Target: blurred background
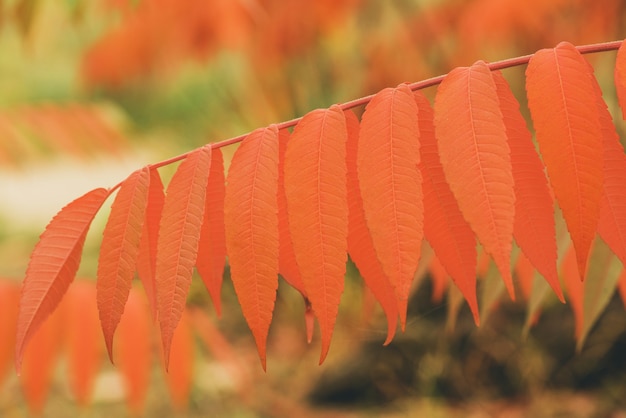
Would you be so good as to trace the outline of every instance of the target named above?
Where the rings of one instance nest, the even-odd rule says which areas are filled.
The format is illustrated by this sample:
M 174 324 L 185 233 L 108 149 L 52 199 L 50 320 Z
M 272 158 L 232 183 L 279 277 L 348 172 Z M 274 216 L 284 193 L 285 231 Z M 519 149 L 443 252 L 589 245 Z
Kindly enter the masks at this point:
M 580 354 L 575 353 L 574 320 L 569 307 L 558 304 L 554 295 L 541 296 L 542 316 L 529 318 L 524 301 L 517 304 L 483 293 L 481 301 L 498 310 L 477 330 L 454 288 L 447 292 L 428 277 L 417 285 L 407 330 L 384 349 L 385 321 L 350 264 L 335 336 L 327 362 L 318 367 L 319 341 L 306 345 L 301 296 L 281 282 L 268 348 L 268 373 L 262 373 L 255 348 L 228 279 L 223 289 L 223 313 L 219 320 L 199 278 L 194 278 L 188 311 L 177 333 L 170 374 L 162 370 L 156 332 L 140 288 L 134 289 L 117 337 L 116 368 L 107 361 L 97 319 L 93 281 L 106 208 L 98 215 L 89 233 L 78 280 L 27 352 L 23 375 L 19 379 L 12 368 L 14 325 L 19 289 L 32 247 L 50 219 L 64 205 L 94 187 L 112 187 L 134 170 L 205 144 L 237 136 L 266 125 L 298 117 L 311 110 L 371 94 L 383 88 L 436 76 L 478 60 L 493 61 L 526 54 L 565 40 L 577 45 L 622 39 L 626 32 L 626 4 L 620 0 L 391 0 L 0 0 L 0 329 L 0 416 L 222 416 L 244 417 L 303 416 L 589 416 L 624 417 L 626 327 L 621 301 L 612 297 Z M 612 77 L 615 53 L 589 55 L 611 110 L 618 115 Z M 525 103 L 523 67 L 504 72 L 521 103 Z M 223 149 L 227 162 L 235 147 Z M 160 171 L 166 180 L 173 167 Z M 619 132 L 624 133 L 624 123 L 616 121 Z

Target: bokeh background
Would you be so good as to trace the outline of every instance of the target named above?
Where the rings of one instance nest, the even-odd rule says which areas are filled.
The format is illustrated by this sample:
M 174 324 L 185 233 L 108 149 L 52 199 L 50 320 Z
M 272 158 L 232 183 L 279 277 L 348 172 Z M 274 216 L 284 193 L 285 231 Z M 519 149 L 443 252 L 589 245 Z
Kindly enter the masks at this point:
M 98 325 L 93 285 L 99 244 L 107 208 L 96 218 L 87 241 L 78 280 L 29 351 L 21 379 L 12 368 L 15 315 L 21 280 L 37 237 L 54 214 L 67 203 L 94 187 L 112 187 L 136 169 L 208 143 L 244 134 L 255 128 L 301 116 L 312 109 L 350 100 L 405 81 L 417 81 L 445 73 L 457 66 L 527 54 L 565 40 L 577 45 L 625 38 L 626 4 L 620 0 L 317 0 L 0 0 L 0 330 L 0 416 L 230 416 L 237 417 L 310 416 L 593 416 L 624 417 L 626 328 L 621 301 L 612 299 L 581 352 L 575 353 L 574 324 L 569 308 L 547 297 L 541 317 L 531 331 L 524 303 L 498 302 L 496 311 L 477 329 L 453 288 L 446 294 L 426 278 L 417 285 L 406 332 L 384 349 L 385 321 L 350 265 L 335 336 L 326 364 L 317 366 L 318 340 L 306 345 L 302 299 L 282 282 L 268 346 L 268 373 L 262 373 L 253 342 L 227 279 L 224 286 L 222 318 L 218 318 L 200 279 L 194 278 L 187 314 L 176 337 L 174 362 L 167 374 L 162 369 L 157 336 L 139 286 L 134 290 L 118 334 L 116 368 L 107 361 Z M 618 115 L 612 84 L 614 52 L 590 56 L 611 111 Z M 505 72 L 519 100 L 524 102 L 523 67 Z M 453 325 L 449 312 L 460 308 L 458 320 Z M 227 162 L 235 147 L 224 148 Z M 166 179 L 173 167 L 161 170 Z

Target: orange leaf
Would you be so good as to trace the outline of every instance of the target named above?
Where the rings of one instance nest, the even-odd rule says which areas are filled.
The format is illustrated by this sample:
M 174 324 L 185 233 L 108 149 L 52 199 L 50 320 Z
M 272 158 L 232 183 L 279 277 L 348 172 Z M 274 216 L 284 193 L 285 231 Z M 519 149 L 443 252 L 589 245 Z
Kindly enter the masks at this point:
M 582 334 L 584 319 L 583 301 L 584 293 L 584 283 L 581 282 L 580 278 L 583 274 L 579 273 L 577 263 L 576 252 L 573 244 L 568 250 L 564 258 L 560 267 L 561 274 L 563 278 L 568 303 L 569 303 L 574 314 L 575 322 L 575 337 L 577 341 Z
M 224 218 L 224 203 L 225 185 L 223 156 L 220 149 L 214 149 L 212 153 L 212 158 L 206 193 L 204 217 L 203 219 L 196 267 L 210 295 L 217 314 L 221 316 L 221 290 L 226 254 Z
M 328 352 L 342 292 L 347 258 L 348 209 L 346 193 L 346 148 L 347 134 L 344 113 L 338 106 L 334 105 L 329 109 L 319 109 L 306 114 L 296 127 L 288 143 L 285 158 L 284 176 L 290 231 L 297 262 L 301 273 L 306 292 L 320 326 L 322 349 L 320 359 L 321 364 Z
M 157 169 L 151 169 L 148 194 L 146 206 L 145 215 L 137 259 L 137 273 L 143 285 L 151 310 L 153 320 L 157 319 L 156 283 L 156 268 L 157 252 L 158 232 L 165 198 L 163 189 L 164 189 L 159 173 Z
M 262 365 L 264 371 L 266 367 L 266 341 L 272 317 L 278 284 L 278 205 L 277 201 L 278 181 L 278 129 L 274 126 L 258 129 L 245 138 L 234 155 L 229 170 L 224 205 L 226 233 L 226 246 L 228 253 L 232 281 L 245 318 L 254 336 Z
M 100 367 L 103 353 L 100 337 L 98 311 L 96 303 L 96 286 L 92 281 L 79 280 L 69 288 L 65 302 L 66 319 L 65 323 L 68 370 L 71 389 L 79 405 L 87 405 L 93 389 L 94 381 Z
M 109 357 L 113 362 L 112 344 L 115 331 L 124 309 L 135 271 L 137 257 L 145 215 L 150 177 L 150 172 L 148 166 L 134 172 L 122 183 L 119 191 L 112 205 L 108 221 L 104 229 L 98 264 L 96 289 L 99 315 Z
M 89 226 L 95 215 L 110 193 L 107 189 L 99 188 L 89 192 L 65 206 L 50 222 L 41 236 L 31 256 L 23 284 L 18 321 L 15 353 L 16 367 L 19 373 L 22 356 L 27 343 L 48 315 L 56 308 L 67 289 L 74 278 L 79 265 L 83 246 Z
M 554 203 L 548 185 L 543 166 L 536 151 L 525 120 L 519 110 L 519 105 L 510 88 L 500 71 L 492 72 L 495 81 L 511 154 L 511 162 L 514 181 L 515 203 L 514 237 L 519 247 L 550 285 L 560 300 L 564 302 L 562 291 L 560 287 L 556 265 L 557 261 L 557 255 L 556 234 L 554 216 Z
M 606 103 L 602 100 L 600 87 L 594 79 L 594 86 L 597 92 L 596 99 L 602 133 L 604 171 L 603 192 L 600 204 L 599 222 L 597 231 L 602 239 L 626 266 L 626 195 L 623 190 L 626 185 L 626 156 L 613 122 L 612 117 L 607 108 Z
M 496 87 L 490 70 L 484 62 L 479 61 L 470 67 L 456 68 L 448 74 L 438 88 L 434 106 L 436 135 L 438 140 L 441 163 L 448 183 L 465 218 L 472 228 L 485 251 L 492 256 L 506 286 L 510 297 L 514 299 L 514 289 L 510 269 L 510 259 L 514 226 L 515 202 L 514 186 L 509 147 L 507 143 L 506 130 L 502 117 Z
M 384 310 L 387 320 L 388 330 L 385 345 L 391 342 L 397 328 L 398 308 L 393 287 L 384 272 L 381 264 L 377 257 L 365 218 L 357 171 L 357 158 L 359 135 L 359 122 L 353 111 L 345 111 L 348 135 L 347 146 L 347 193 L 349 208 L 348 251 L 352 260 L 357 267 L 365 283 Z
M 290 135 L 286 129 L 279 131 L 279 161 L 278 168 L 279 172 L 278 185 L 278 217 L 279 239 L 279 272 L 288 283 L 306 297 L 306 293 L 304 287 L 301 274 L 297 264 L 289 228 L 287 205 L 284 183 L 284 173 L 285 155 Z
M 24 364 L 20 378 L 22 388 L 30 410 L 35 415 L 40 415 L 43 409 L 53 375 L 54 369 L 62 343 L 64 313 L 62 307 L 53 313 L 48 320 L 34 334 L 30 344 L 25 349 L 23 354 Z
M 622 110 L 622 116 L 626 121 L 626 40 L 624 40 L 621 45 L 618 51 L 616 59 L 616 64 L 614 74 L 614 78 L 616 90 L 620 106 Z
M 0 279 L 0 340 L 0 345 L 0 382 L 3 382 L 10 365 L 13 361 L 13 349 L 15 344 L 16 326 L 18 315 L 18 305 L 20 294 L 20 289 L 19 282 L 5 279 Z
M 375 249 L 382 266 L 395 291 L 402 328 L 405 328 L 407 303 L 410 287 L 419 262 L 423 232 L 422 178 L 417 166 L 420 162 L 419 143 L 418 110 L 411 91 L 406 85 L 401 85 L 394 89 L 389 88 L 381 91 L 368 104 L 362 118 L 357 159 L 358 174 L 365 216 Z
M 414 96 L 419 109 L 420 140 L 421 144 L 420 151 L 421 161 L 419 166 L 424 180 L 422 185 L 424 197 L 424 235 L 432 247 L 439 260 L 463 295 L 473 314 L 475 323 L 479 324 L 479 313 L 476 292 L 476 265 L 477 261 L 476 240 L 472 230 L 462 214 L 446 180 L 439 156 L 438 148 L 433 125 L 433 110 L 425 96 L 417 91 Z
M 116 343 L 117 368 L 125 379 L 126 399 L 130 410 L 136 415 L 141 414 L 150 382 L 150 374 L 152 366 L 152 342 L 151 323 L 146 300 L 139 290 L 135 287 L 130 290 L 125 310 L 118 327 L 118 336 Z
M 157 248 L 156 281 L 156 288 L 161 335 L 167 368 L 172 337 L 184 309 L 195 263 L 197 259 L 198 247 L 204 211 L 206 189 L 211 162 L 211 147 L 207 145 L 190 153 L 180 165 L 168 185 L 159 230 L 159 236 Z
M 430 264 L 429 269 L 431 275 L 432 283 L 432 302 L 437 304 L 442 302 L 446 291 L 448 287 L 449 280 L 449 276 L 446 270 L 441 263 L 439 259 L 435 256 L 432 260 Z
M 170 369 L 166 377 L 171 398 L 174 405 L 178 410 L 185 410 L 188 403 L 193 375 L 194 353 L 193 335 L 192 334 L 189 313 L 185 310 L 182 315 L 180 323 L 174 334 L 172 341 L 170 364 Z
M 603 187 L 603 156 L 602 133 L 595 101 L 598 95 L 592 83 L 593 74 L 590 66 L 571 44 L 561 43 L 554 49 L 542 49 L 532 57 L 526 70 L 528 102 L 541 154 L 556 198 L 561 208 L 576 251 L 579 272 L 582 278 L 586 268 L 589 252 L 597 228 Z
M 534 278 L 535 274 L 535 268 L 531 262 L 523 252 L 520 252 L 517 260 L 515 264 L 515 272 L 517 276 L 517 281 L 522 294 L 523 298 L 528 301 L 530 299 L 532 291 Z M 558 275 L 557 278 L 558 281 Z

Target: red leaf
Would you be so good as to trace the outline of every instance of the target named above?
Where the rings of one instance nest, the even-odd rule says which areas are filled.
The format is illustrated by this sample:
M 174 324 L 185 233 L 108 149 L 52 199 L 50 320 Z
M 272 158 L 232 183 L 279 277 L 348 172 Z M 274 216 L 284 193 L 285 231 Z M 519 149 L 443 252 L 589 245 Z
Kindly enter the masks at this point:
M 391 342 L 397 328 L 398 308 L 393 287 L 385 274 L 379 261 L 366 223 L 357 170 L 357 158 L 359 135 L 359 121 L 352 111 L 345 111 L 348 135 L 347 146 L 347 193 L 349 208 L 348 251 L 352 260 L 357 267 L 365 283 L 384 310 L 387 320 L 388 330 L 385 345 Z
M 210 295 L 217 314 L 221 316 L 221 290 L 226 254 L 224 218 L 224 205 L 225 185 L 223 156 L 219 148 L 212 151 L 212 158 L 206 193 L 204 217 L 203 219 L 196 267 Z
M 618 51 L 616 59 L 616 64 L 614 74 L 615 85 L 618 98 L 620 106 L 622 110 L 622 116 L 626 121 L 626 40 L 624 40 L 621 45 Z
M 84 242 L 89 226 L 95 215 L 109 194 L 108 190 L 99 188 L 89 192 L 65 206 L 50 222 L 41 236 L 31 256 L 24 280 L 20 302 L 20 310 L 18 319 L 15 357 L 17 370 L 20 370 L 22 356 L 27 343 L 49 314 L 54 311 L 70 284 L 74 278 L 79 265 Z
M 72 391 L 78 403 L 83 406 L 87 405 L 93 389 L 93 385 L 101 364 L 103 352 L 100 340 L 98 311 L 96 303 L 96 284 L 90 281 L 79 280 L 69 288 L 65 302 L 66 319 L 65 323 L 67 351 L 68 373 Z
M 496 87 L 489 69 L 484 62 L 479 61 L 470 67 L 457 68 L 450 72 L 439 86 L 434 106 L 436 135 L 438 140 L 441 163 L 448 183 L 465 218 L 472 228 L 486 252 L 492 256 L 510 295 L 514 299 L 514 289 L 510 269 L 510 256 L 512 247 L 515 207 L 514 186 L 509 147 Z
M 266 341 L 272 317 L 278 284 L 278 205 L 277 201 L 278 183 L 278 131 L 274 125 L 270 127 L 258 129 L 245 138 L 234 155 L 229 170 L 224 205 L 226 232 L 226 246 L 228 253 L 232 281 L 245 318 L 254 336 L 262 365 L 264 371 L 266 367 Z
M 557 251 L 554 215 L 554 202 L 548 186 L 543 166 L 536 151 L 525 121 L 519 110 L 519 104 L 510 89 L 508 84 L 500 72 L 496 71 L 492 73 L 496 86 L 511 153 L 511 162 L 514 181 L 515 205 L 514 236 L 518 245 L 535 267 L 545 278 L 561 301 L 564 302 L 563 295 L 560 287 L 556 265 L 557 261 Z
M 145 215 L 137 259 L 137 273 L 142 283 L 151 309 L 152 320 L 156 320 L 157 316 L 156 285 L 156 272 L 157 248 L 159 225 L 161 218 L 165 198 L 163 184 L 157 169 L 151 169 L 149 187 Z
M 98 263 L 97 278 L 97 297 L 99 316 L 109 357 L 113 362 L 112 346 L 114 334 L 124 309 L 135 271 L 137 257 L 146 209 L 150 177 L 149 168 L 145 167 L 134 172 L 122 183 L 119 191 L 112 205 L 110 215 L 104 230 Z
M 419 166 L 424 180 L 422 185 L 424 197 L 424 235 L 432 247 L 439 260 L 463 295 L 471 310 L 476 324 L 480 323 L 478 305 L 476 295 L 476 265 L 477 261 L 476 240 L 472 230 L 462 214 L 446 180 L 440 159 L 433 123 L 433 110 L 425 96 L 418 92 L 413 94 L 419 109 L 420 147 L 421 162 Z
M 535 274 L 535 268 L 531 262 L 523 252 L 520 252 L 517 260 L 515 264 L 515 272 L 517 276 L 517 281 L 523 297 L 526 301 L 530 300 L 531 295 L 532 291 L 534 278 Z M 564 302 L 564 298 L 562 301 Z
M 595 101 L 597 94 L 592 83 L 593 74 L 590 66 L 572 44 L 562 43 L 554 49 L 542 49 L 532 57 L 526 70 L 528 102 L 536 132 L 537 141 L 557 200 L 561 208 L 576 251 L 579 272 L 583 275 L 586 269 L 589 252 L 597 228 L 603 187 L 603 156 L 602 133 Z
M 188 403 L 193 375 L 194 357 L 194 347 L 189 314 L 186 310 L 182 314 L 180 323 L 174 334 L 172 341 L 170 364 L 170 369 L 166 376 L 169 390 L 172 401 L 175 408 L 181 411 L 185 410 Z
M 329 109 L 318 109 L 307 114 L 296 127 L 287 145 L 284 172 L 290 231 L 296 258 L 308 296 L 320 326 L 322 345 L 320 364 L 324 360 L 328 352 L 342 292 L 347 258 L 348 209 L 346 191 L 346 148 L 347 134 L 344 114 L 336 104 Z
M 180 165 L 168 185 L 159 230 L 156 271 L 156 286 L 160 327 L 166 365 L 168 367 L 171 339 L 184 309 L 195 263 L 197 259 L 198 247 L 204 210 L 206 189 L 211 162 L 211 147 L 207 145 L 191 152 Z
M 286 129 L 279 131 L 279 161 L 278 168 L 279 172 L 278 185 L 278 217 L 279 239 L 279 272 L 288 283 L 302 294 L 306 299 L 306 294 L 300 271 L 297 264 L 290 232 L 289 227 L 287 204 L 287 199 L 285 194 L 284 177 L 285 154 L 290 135 Z
M 118 327 L 118 336 L 116 343 L 117 368 L 125 379 L 126 399 L 130 410 L 136 415 L 141 415 L 150 381 L 150 374 L 152 366 L 152 338 L 150 317 L 148 312 L 149 308 L 144 297 L 137 288 L 131 288 L 124 313 Z
M 422 178 L 417 166 L 420 162 L 419 143 L 418 110 L 411 91 L 406 85 L 401 85 L 394 89 L 384 89 L 375 96 L 367 106 L 362 118 L 357 159 L 358 174 L 365 216 L 375 249 L 384 271 L 395 290 L 402 328 L 405 326 L 407 304 L 410 287 L 419 261 L 423 234 Z

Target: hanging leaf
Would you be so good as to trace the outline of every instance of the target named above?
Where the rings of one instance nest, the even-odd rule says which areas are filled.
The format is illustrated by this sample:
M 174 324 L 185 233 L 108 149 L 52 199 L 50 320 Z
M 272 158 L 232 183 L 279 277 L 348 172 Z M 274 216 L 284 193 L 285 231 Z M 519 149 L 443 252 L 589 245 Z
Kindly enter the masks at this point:
M 226 257 L 226 251 L 224 219 L 224 205 L 225 185 L 223 156 L 220 149 L 214 149 L 212 153 L 211 166 L 206 191 L 204 216 L 202 224 L 196 267 L 210 295 L 217 314 L 221 316 L 221 289 Z
M 170 364 L 170 371 L 165 375 L 173 405 L 179 411 L 184 411 L 189 402 L 194 366 L 194 341 L 190 322 L 189 313 L 185 310 L 182 315 L 180 323 L 175 332 L 172 341 Z
M 602 133 L 596 104 L 597 94 L 592 83 L 593 74 L 588 63 L 570 43 L 560 43 L 555 49 L 541 49 L 531 58 L 526 72 L 528 101 L 539 147 L 557 200 L 563 212 L 576 252 L 579 272 L 583 275 L 586 269 L 589 251 L 597 228 L 603 187 L 603 154 Z
M 434 304 L 438 304 L 442 303 L 445 294 L 448 287 L 450 277 L 438 258 L 435 256 L 432 260 L 429 267 L 430 274 L 432 281 L 432 295 L 431 299 Z
M 345 113 L 348 136 L 346 148 L 347 152 L 347 196 L 349 204 L 348 251 L 351 258 L 357 267 L 366 285 L 371 291 L 373 295 L 381 305 L 386 316 L 388 330 L 385 345 L 389 344 L 393 338 L 397 327 L 398 313 L 398 307 L 393 288 L 378 259 L 367 226 L 363 209 L 363 203 L 360 190 L 357 169 L 357 159 L 359 135 L 359 122 L 353 111 L 346 111 Z
M 50 317 L 38 330 L 33 336 L 30 344 L 25 349 L 23 355 L 24 365 L 20 377 L 20 381 L 30 412 L 34 415 L 41 415 L 50 387 L 53 376 L 54 369 L 62 344 L 64 317 L 64 313 L 62 308 L 55 311 Z
M 574 331 L 577 342 L 582 335 L 584 316 L 583 300 L 584 294 L 584 283 L 580 280 L 581 274 L 578 270 L 576 251 L 573 245 L 571 245 L 565 255 L 560 267 L 561 275 L 563 279 L 567 302 L 570 306 L 574 315 L 575 323 L 575 329 Z
M 277 194 L 278 190 L 278 129 L 274 126 L 258 129 L 247 136 L 236 151 L 229 169 L 224 205 L 226 232 L 226 247 L 228 252 L 232 281 L 245 318 L 254 336 L 262 365 L 264 371 L 266 367 L 266 341 L 272 317 L 278 284 L 278 251 L 279 251 Z
M 79 405 L 85 406 L 89 403 L 95 380 L 102 362 L 103 353 L 99 330 L 99 317 L 96 302 L 96 287 L 94 282 L 82 280 L 78 280 L 69 288 L 65 301 L 65 310 L 66 320 L 64 325 L 68 367 L 68 375 L 72 391 Z
M 113 362 L 112 346 L 114 334 L 124 309 L 135 271 L 137 257 L 146 210 L 150 177 L 150 172 L 148 166 L 134 172 L 123 182 L 111 208 L 111 212 L 103 233 L 103 238 L 98 261 L 97 280 L 97 298 L 100 321 L 109 357 Z
M 163 184 L 157 169 L 150 169 L 150 177 L 148 195 L 146 206 L 145 215 L 137 259 L 137 273 L 143 285 L 151 310 L 151 314 L 154 321 L 156 321 L 157 315 L 156 286 L 156 272 L 157 250 L 158 234 L 165 197 Z
M 0 341 L 3 341 L 0 345 L 0 382 L 3 382 L 6 375 L 9 370 L 10 366 L 14 361 L 14 350 L 16 334 L 16 325 L 18 317 L 18 304 L 20 293 L 20 289 L 19 282 L 15 280 L 0 279 Z
M 511 164 L 514 181 L 515 201 L 514 236 L 517 243 L 525 255 L 546 279 L 560 300 L 564 302 L 562 291 L 560 287 L 556 265 L 557 261 L 557 253 L 554 217 L 554 205 L 542 164 L 532 142 L 532 138 L 525 121 L 519 110 L 519 104 L 511 91 L 509 85 L 498 70 L 492 73 L 496 86 L 511 155 Z
M 422 178 L 418 168 L 420 157 L 418 110 L 412 93 L 406 85 L 401 85 L 394 89 L 385 89 L 380 92 L 370 101 L 362 117 L 357 158 L 357 167 L 365 217 L 372 237 L 373 244 L 384 271 L 395 291 L 402 330 L 405 326 L 408 295 L 419 262 L 423 230 Z
M 432 247 L 441 263 L 465 298 L 473 314 L 475 323 L 479 324 L 479 313 L 476 294 L 476 240 L 472 230 L 463 216 L 445 178 L 444 172 L 441 165 L 433 120 L 434 116 L 433 110 L 425 96 L 421 93 L 413 93 L 419 109 L 420 147 L 421 162 L 419 166 L 424 180 L 422 185 L 424 196 L 424 235 Z
M 347 258 L 348 209 L 346 193 L 346 148 L 347 134 L 345 118 L 341 109 L 335 105 L 328 109 L 318 109 L 307 114 L 296 127 L 288 143 L 285 157 L 284 178 L 287 202 L 289 227 L 297 262 L 307 294 L 319 323 L 322 343 L 320 363 L 324 360 L 328 352 L 342 292 Z
M 23 284 L 17 328 L 16 347 L 15 355 L 16 367 L 19 373 L 24 349 L 34 333 L 49 315 L 56 308 L 76 274 L 80 261 L 83 246 L 88 229 L 95 215 L 109 195 L 108 189 L 99 188 L 89 192 L 65 206 L 50 222 L 41 236 L 31 256 Z
M 167 369 L 169 360 L 169 353 L 172 337 L 184 309 L 193 271 L 193 267 L 197 259 L 198 247 L 204 210 L 206 189 L 211 163 L 211 147 L 208 145 L 191 152 L 180 165 L 168 185 L 159 230 L 156 271 L 156 288 L 161 335 Z
M 622 110 L 622 118 L 626 121 L 626 38 L 621 44 L 617 54 L 614 74 L 614 78 L 616 90 L 620 106 Z
M 594 79 L 593 84 L 596 91 L 596 101 L 602 133 L 604 173 L 603 192 L 600 204 L 599 222 L 597 231 L 602 239 L 620 259 L 622 263 L 626 263 L 626 194 L 624 190 L 626 186 L 626 157 L 610 113 L 602 97 L 600 87 Z
M 289 227 L 287 204 L 284 182 L 284 175 L 285 155 L 290 135 L 287 130 L 279 130 L 279 158 L 278 169 L 279 173 L 278 184 L 278 217 L 279 239 L 279 271 L 281 275 L 288 283 L 302 294 L 306 299 L 306 293 L 299 268 L 297 264 L 290 232 Z
M 153 347 L 149 307 L 145 298 L 135 286 L 130 291 L 125 310 L 118 327 L 118 336 L 116 344 L 117 367 L 124 379 L 126 392 L 126 401 L 131 412 L 136 416 L 141 416 L 150 382 L 150 375 L 153 357 Z
M 614 256 L 609 247 L 601 240 L 596 240 L 590 256 L 589 268 L 586 274 L 585 279 L 583 293 L 583 322 L 580 335 L 577 341 L 577 351 L 581 350 L 589 333 L 599 318 L 601 313 L 605 310 L 615 292 L 622 269 L 622 264 L 618 258 Z
M 435 116 L 434 120 L 441 162 L 446 179 L 465 218 L 472 228 L 486 252 L 492 256 L 511 298 L 515 298 L 510 266 L 510 258 L 514 226 L 515 204 L 514 184 L 509 147 L 495 83 L 488 67 L 484 62 L 479 61 L 470 67 L 456 68 L 448 74 L 438 88 L 434 106 Z

